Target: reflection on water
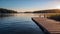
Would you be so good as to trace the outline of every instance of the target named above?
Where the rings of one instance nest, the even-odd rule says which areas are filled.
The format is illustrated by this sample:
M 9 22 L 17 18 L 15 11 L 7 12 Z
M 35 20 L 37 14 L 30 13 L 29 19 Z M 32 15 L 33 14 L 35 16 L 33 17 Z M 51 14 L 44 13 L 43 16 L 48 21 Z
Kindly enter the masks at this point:
M 44 34 L 41 30 L 31 19 L 31 17 L 40 17 L 37 15 L 41 15 L 39 14 L 27 14 L 29 13 L 25 14 L 21 13 L 23 14 L 12 14 L 15 15 L 11 17 L 11 16 L 8 17 L 7 15 L 6 18 L 2 17 L 4 18 L 0 18 L 0 34 Z
M 13 16 L 15 14 L 0 14 L 0 18 L 7 17 Z

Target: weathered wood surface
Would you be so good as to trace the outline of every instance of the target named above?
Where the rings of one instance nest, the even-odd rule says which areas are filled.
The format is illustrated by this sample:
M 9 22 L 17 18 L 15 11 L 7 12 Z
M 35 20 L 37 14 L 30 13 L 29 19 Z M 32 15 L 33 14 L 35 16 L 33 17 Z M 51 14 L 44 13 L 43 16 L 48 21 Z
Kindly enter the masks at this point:
M 60 34 L 60 22 L 55 21 L 50 19 L 38 17 L 33 17 L 32 20 L 34 21 L 40 26 L 44 29 L 51 34 Z

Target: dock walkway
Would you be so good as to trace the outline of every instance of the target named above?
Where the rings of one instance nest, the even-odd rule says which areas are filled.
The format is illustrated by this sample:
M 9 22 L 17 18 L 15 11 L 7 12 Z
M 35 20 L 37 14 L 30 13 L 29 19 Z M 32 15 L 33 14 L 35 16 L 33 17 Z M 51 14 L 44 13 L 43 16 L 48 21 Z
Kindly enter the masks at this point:
M 38 17 L 33 17 L 32 19 L 42 30 L 45 34 L 60 34 L 60 22 L 55 21 L 50 19 Z

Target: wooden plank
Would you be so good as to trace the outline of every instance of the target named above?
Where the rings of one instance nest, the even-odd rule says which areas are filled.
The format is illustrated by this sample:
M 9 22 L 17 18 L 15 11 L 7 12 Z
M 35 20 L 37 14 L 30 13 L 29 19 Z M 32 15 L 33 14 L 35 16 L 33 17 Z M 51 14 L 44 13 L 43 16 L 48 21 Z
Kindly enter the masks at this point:
M 32 20 L 38 24 L 42 29 L 45 33 L 50 34 L 60 34 L 60 22 L 55 21 L 50 19 L 38 17 L 33 17 Z

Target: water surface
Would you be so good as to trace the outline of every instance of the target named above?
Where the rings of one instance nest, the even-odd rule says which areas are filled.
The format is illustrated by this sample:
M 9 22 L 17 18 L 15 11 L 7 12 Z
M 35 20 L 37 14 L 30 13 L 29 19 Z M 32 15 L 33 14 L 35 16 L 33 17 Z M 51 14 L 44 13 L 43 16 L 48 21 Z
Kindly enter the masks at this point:
M 29 13 L 25 14 L 27 13 L 23 14 L 24 13 L 20 14 L 14 14 L 14 16 L 4 16 L 0 17 L 0 34 L 44 34 L 40 28 L 30 19 L 33 17 L 40 17 L 37 15 L 41 15 L 39 14 L 27 14 Z

